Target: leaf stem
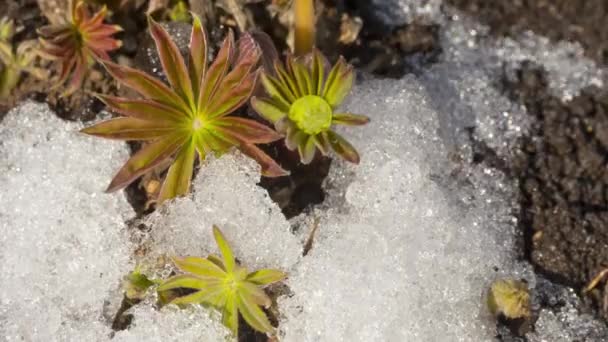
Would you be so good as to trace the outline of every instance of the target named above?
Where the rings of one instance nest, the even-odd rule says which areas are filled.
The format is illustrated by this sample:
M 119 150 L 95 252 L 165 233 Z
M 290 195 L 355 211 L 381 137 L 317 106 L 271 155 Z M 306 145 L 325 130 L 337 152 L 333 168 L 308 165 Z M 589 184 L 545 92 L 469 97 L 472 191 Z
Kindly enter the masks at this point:
M 304 55 L 311 52 L 314 45 L 315 37 L 315 16 L 313 0 L 295 0 L 294 5 L 295 29 L 295 36 L 294 51 L 297 56 Z

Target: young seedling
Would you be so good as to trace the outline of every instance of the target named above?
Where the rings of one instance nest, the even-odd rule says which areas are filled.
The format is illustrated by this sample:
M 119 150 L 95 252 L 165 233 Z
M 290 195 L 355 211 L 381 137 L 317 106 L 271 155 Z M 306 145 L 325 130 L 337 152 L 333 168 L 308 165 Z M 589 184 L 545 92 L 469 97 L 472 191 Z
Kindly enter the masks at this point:
M 530 316 L 530 305 L 529 292 L 527 284 L 521 281 L 510 279 L 502 279 L 494 282 L 491 286 L 487 300 L 489 309 L 492 314 L 497 315 L 501 314 L 510 319 L 515 319 Z
M 325 59 L 317 49 L 307 58 L 295 58 L 287 57 L 286 68 L 279 62 L 275 63 L 276 77 L 266 72 L 262 75 L 262 83 L 269 97 L 265 98 L 253 97 L 251 101 L 252 107 L 264 118 L 275 124 L 277 131 L 286 134 L 286 146 L 291 150 L 297 149 L 302 163 L 307 164 L 312 161 L 318 149 L 322 154 L 327 155 L 330 148 L 347 161 L 359 164 L 360 158 L 355 148 L 336 132 L 331 129 L 333 125 L 363 125 L 369 122 L 369 118 L 365 116 L 356 114 L 337 112 L 339 106 L 350 91 L 354 80 L 354 73 L 352 68 L 342 57 L 325 77 Z M 311 63 L 306 63 L 306 59 Z
M 170 86 L 140 71 L 108 62 L 103 63 L 111 75 L 121 83 L 142 95 L 146 99 L 129 99 L 101 95 L 97 95 L 110 109 L 126 116 L 102 122 L 86 129 L 81 132 L 109 139 L 130 140 L 140 140 L 149 142 L 120 169 L 108 187 L 108 193 L 124 187 L 139 177 L 175 156 L 160 190 L 158 202 L 186 194 L 189 190 L 196 154 L 202 160 L 210 153 L 221 154 L 235 146 L 262 166 L 262 173 L 267 176 L 281 176 L 287 173 L 254 144 L 262 144 L 272 142 L 281 138 L 278 133 L 264 125 L 249 119 L 227 116 L 249 100 L 259 74 L 255 69 L 260 56 L 260 51 L 252 37 L 245 34 L 238 42 L 238 56 L 235 56 L 235 44 L 232 33 L 228 34 L 214 62 L 207 69 L 207 57 L 206 36 L 198 17 L 194 16 L 189 53 L 189 64 L 185 63 L 178 48 L 159 24 L 149 19 L 150 32 L 155 41 L 162 65 Z
M 211 255 L 207 258 L 194 257 L 174 258 L 175 265 L 185 273 L 171 278 L 158 287 L 159 292 L 180 288 L 195 289 L 194 293 L 174 299 L 170 302 L 178 305 L 201 303 L 215 307 L 223 313 L 223 323 L 236 335 L 238 331 L 238 317 L 239 313 L 252 328 L 265 333 L 272 333 L 273 328 L 260 306 L 267 307 L 271 306 L 271 300 L 261 287 L 283 280 L 287 275 L 277 270 L 269 269 L 263 269 L 252 272 L 241 266 L 236 264 L 233 253 L 225 238 L 219 229 L 214 225 L 213 230 L 214 236 L 221 253 L 222 258 Z
M 23 72 L 26 72 L 37 78 L 43 79 L 46 74 L 44 70 L 33 66 L 34 61 L 38 55 L 36 50 L 37 46 L 36 42 L 31 40 L 21 42 L 15 51 L 13 50 L 12 39 L 15 32 L 15 26 L 13 21 L 6 18 L 0 19 L 0 99 L 4 99 L 8 97 L 13 89 L 18 83 Z
M 56 25 L 48 25 L 39 29 L 42 56 L 61 63 L 60 74 L 57 86 L 64 84 L 70 75 L 72 76 L 63 95 L 70 95 L 80 88 L 89 69 L 98 60 L 110 60 L 108 52 L 118 49 L 121 45 L 120 41 L 113 38 L 114 34 L 123 30 L 119 26 L 104 24 L 104 20 L 107 14 L 106 6 L 92 16 L 82 0 L 72 0 L 70 10 L 66 22 Z

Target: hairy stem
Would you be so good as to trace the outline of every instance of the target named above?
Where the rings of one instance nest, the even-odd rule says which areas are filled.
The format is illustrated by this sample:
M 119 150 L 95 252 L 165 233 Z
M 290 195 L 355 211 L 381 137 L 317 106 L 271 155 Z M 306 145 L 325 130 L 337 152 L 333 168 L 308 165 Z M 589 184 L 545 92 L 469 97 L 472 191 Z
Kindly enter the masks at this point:
M 295 0 L 294 5 L 295 27 L 295 45 L 294 43 L 295 54 L 299 56 L 311 52 L 314 45 L 315 37 L 315 16 L 313 0 Z

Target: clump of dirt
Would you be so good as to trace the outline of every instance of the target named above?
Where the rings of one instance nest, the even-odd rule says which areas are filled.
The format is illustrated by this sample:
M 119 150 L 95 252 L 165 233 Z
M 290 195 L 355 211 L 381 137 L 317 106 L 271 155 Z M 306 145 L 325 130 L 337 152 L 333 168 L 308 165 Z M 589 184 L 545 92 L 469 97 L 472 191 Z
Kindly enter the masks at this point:
M 521 211 L 520 224 L 525 233 L 527 256 L 540 272 L 564 284 L 580 289 L 608 265 L 608 157 L 608 92 L 592 88 L 586 89 L 571 101 L 564 103 L 549 93 L 544 73 L 531 63 L 524 63 L 512 79 L 505 79 L 504 90 L 514 100 L 525 105 L 529 113 L 535 120 L 531 134 L 523 140 L 521 157 L 514 167 L 514 175 L 519 181 L 521 193 L 520 201 Z M 601 298 L 597 298 L 596 304 L 601 304 Z M 601 297 L 600 291 L 594 295 Z M 608 312 L 602 313 L 608 318 Z

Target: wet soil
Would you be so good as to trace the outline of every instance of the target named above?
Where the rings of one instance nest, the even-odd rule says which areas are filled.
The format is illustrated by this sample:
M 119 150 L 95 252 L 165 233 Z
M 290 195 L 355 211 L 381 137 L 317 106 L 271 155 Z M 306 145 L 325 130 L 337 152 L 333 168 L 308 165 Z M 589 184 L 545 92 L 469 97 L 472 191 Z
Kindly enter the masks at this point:
M 530 63 L 523 63 L 514 77 L 506 73 L 502 86 L 504 93 L 525 106 L 534 123 L 532 131 L 522 140 L 522 154 L 508 168 L 520 186 L 520 226 L 524 233 L 526 257 L 540 273 L 559 283 L 581 289 L 602 270 L 608 266 L 608 91 L 591 88 L 586 89 L 571 101 L 565 102 L 549 94 L 543 69 Z M 579 42 L 584 48 L 587 56 L 604 65 L 608 64 L 608 2 L 601 0 L 540 0 L 518 1 L 448 0 L 447 2 L 488 25 L 492 34 L 515 36 L 527 29 L 556 41 L 567 40 Z M 586 298 L 608 318 L 603 302 L 606 294 L 597 288 Z

